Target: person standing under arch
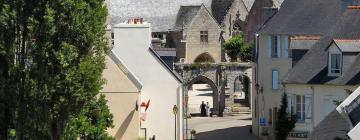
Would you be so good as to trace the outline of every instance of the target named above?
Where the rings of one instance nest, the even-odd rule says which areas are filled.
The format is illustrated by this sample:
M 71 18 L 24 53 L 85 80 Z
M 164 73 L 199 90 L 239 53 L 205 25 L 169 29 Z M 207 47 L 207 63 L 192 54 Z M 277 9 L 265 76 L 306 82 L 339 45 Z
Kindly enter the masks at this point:
M 206 106 L 203 100 L 202 103 L 200 106 L 200 111 L 201 117 L 205 117 L 206 115 Z

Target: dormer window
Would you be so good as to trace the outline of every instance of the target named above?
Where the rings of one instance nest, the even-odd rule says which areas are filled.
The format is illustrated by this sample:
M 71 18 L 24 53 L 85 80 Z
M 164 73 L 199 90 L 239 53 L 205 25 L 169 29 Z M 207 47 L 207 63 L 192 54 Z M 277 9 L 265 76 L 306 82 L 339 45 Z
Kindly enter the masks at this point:
M 332 76 L 340 76 L 341 74 L 341 53 L 330 53 L 329 56 L 330 57 L 329 62 L 329 75 Z

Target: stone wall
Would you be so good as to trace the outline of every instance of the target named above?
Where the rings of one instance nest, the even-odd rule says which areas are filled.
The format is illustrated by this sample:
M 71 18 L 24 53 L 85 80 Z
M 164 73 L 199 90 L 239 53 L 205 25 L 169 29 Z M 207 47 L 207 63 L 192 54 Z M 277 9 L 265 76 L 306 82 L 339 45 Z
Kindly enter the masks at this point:
M 225 107 L 232 107 L 234 103 L 234 83 L 237 77 L 241 76 L 245 77 L 249 79 L 249 86 L 250 86 L 252 79 L 252 74 L 251 65 L 248 63 L 222 63 L 200 64 L 193 64 L 175 63 L 174 69 L 183 79 L 185 85 L 191 85 L 193 80 L 199 77 L 204 77 L 207 79 L 211 80 L 211 82 L 205 82 L 210 85 L 214 83 L 216 90 L 217 88 L 217 93 L 214 93 L 214 100 L 220 99 L 218 103 L 214 103 L 214 107 L 215 111 L 221 114 Z M 251 95 L 252 91 L 250 87 L 249 88 L 249 94 L 247 95 L 250 103 Z
M 216 63 L 217 62 L 221 62 L 221 39 L 220 37 L 221 29 L 217 22 L 215 20 L 204 6 L 202 6 L 202 7 L 196 16 L 195 16 L 190 25 L 185 31 L 187 35 L 186 40 L 186 62 L 189 63 L 193 63 L 196 58 L 200 55 L 207 52 L 208 53 L 212 56 Z M 208 43 L 202 43 L 200 40 L 200 31 L 208 31 Z

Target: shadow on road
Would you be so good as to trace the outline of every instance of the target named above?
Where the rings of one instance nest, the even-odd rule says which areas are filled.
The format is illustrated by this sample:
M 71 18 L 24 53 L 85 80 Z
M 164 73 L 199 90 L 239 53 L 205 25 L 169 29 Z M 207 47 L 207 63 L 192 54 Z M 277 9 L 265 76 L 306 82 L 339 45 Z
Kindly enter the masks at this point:
M 256 137 L 252 134 L 250 132 L 251 125 L 247 125 L 245 126 L 238 127 L 234 127 L 223 129 L 218 129 L 213 131 L 203 132 L 199 133 L 195 135 L 197 139 L 198 140 L 258 140 L 257 137 Z
M 236 119 L 239 120 L 252 120 L 252 118 L 244 118 L 242 119 Z

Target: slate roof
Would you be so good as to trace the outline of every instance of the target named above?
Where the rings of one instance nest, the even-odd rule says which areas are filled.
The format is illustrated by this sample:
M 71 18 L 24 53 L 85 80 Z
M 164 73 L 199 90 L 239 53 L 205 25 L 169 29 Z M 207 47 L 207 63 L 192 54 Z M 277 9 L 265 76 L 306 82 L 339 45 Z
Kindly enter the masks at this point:
M 360 52 L 360 40 L 334 40 L 334 41 L 339 48 L 342 52 Z
M 231 6 L 234 1 L 235 0 L 212 0 L 211 9 L 212 13 L 214 17 L 220 25 L 223 21 L 225 16 L 226 16 L 227 12 L 230 8 Z
M 336 137 L 346 138 L 347 131 L 350 130 L 349 126 L 347 122 L 344 118 L 345 117 L 341 116 L 335 109 L 330 113 L 315 127 L 310 135 L 310 138 L 316 140 L 332 140 Z
M 181 27 L 187 26 L 191 23 L 192 19 L 196 16 L 201 7 L 202 6 L 181 6 L 179 11 L 177 15 L 176 24 L 175 22 L 174 30 L 180 30 L 183 28 Z
M 193 5 L 201 6 L 199 5 L 204 4 L 206 8 L 208 8 L 219 23 L 221 23 L 227 11 L 231 7 L 233 0 L 112 0 L 109 5 L 109 9 L 112 20 L 110 24 L 115 25 L 119 23 L 124 22 L 131 18 L 139 17 L 150 23 L 151 23 L 153 33 L 154 32 L 165 32 L 169 30 L 173 30 L 173 27 L 178 27 L 177 21 L 178 17 L 178 13 L 182 6 Z M 244 3 L 246 7 L 250 10 L 255 0 L 239 0 Z
M 212 0 L 211 7 L 211 11 L 214 17 L 220 25 L 222 23 L 227 13 L 227 12 L 230 8 L 235 0 Z M 245 5 L 246 11 L 249 12 L 253 5 L 255 1 L 256 0 L 238 0 L 241 2 Z M 241 13 L 239 14 L 243 14 L 245 13 Z M 247 13 L 246 14 L 247 16 Z
M 303 57 L 289 72 L 282 82 L 287 83 L 320 84 L 347 85 L 351 85 L 360 84 L 360 52 L 356 57 L 354 61 L 346 71 L 343 71 L 342 75 L 338 77 L 331 77 L 327 75 L 328 71 L 328 46 L 332 43 L 334 39 L 360 39 L 360 9 L 348 9 L 339 19 L 333 19 L 339 22 L 333 26 L 333 30 L 327 29 L 331 31 L 319 40 Z
M 331 28 L 333 24 L 335 24 L 336 20 L 341 14 L 341 0 L 285 0 L 282 4 L 277 14 L 274 15 L 262 28 L 259 32 L 261 34 L 280 34 L 303 35 L 305 34 L 310 35 L 320 35 L 325 33 Z M 278 1 L 274 1 L 275 6 Z
M 111 24 L 114 25 L 126 21 L 131 18 L 139 17 L 144 18 L 145 21 L 151 23 L 153 33 L 154 32 L 165 32 L 174 27 L 177 15 L 181 5 L 201 5 L 202 3 L 209 8 L 211 4 L 211 0 L 110 0 L 109 12 L 112 19 Z

